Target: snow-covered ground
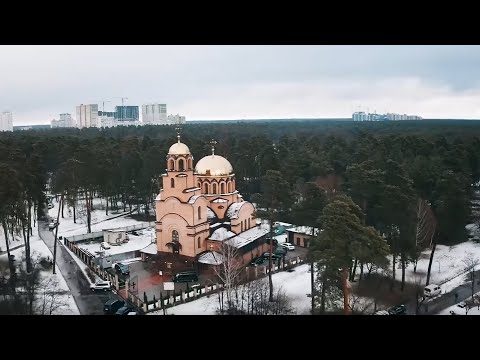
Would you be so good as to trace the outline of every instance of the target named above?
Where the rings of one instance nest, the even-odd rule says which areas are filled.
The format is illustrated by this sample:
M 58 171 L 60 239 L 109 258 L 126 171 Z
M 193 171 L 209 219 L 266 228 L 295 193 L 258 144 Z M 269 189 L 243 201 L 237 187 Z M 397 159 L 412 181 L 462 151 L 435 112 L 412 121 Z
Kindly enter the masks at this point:
M 471 240 L 452 246 L 437 245 L 431 269 L 431 276 L 430 283 L 436 284 L 443 283 L 442 288 L 442 292 L 448 292 L 463 284 L 465 277 L 463 276 L 454 277 L 463 273 L 466 267 L 464 260 L 470 255 L 480 260 L 480 243 Z M 406 282 L 421 284 L 425 283 L 428 267 L 431 249 L 426 249 L 421 255 L 417 265 L 417 272 L 414 274 L 414 263 L 409 263 L 406 269 Z M 397 263 L 396 274 L 396 278 L 401 279 L 401 268 Z M 391 256 L 390 259 L 390 266 L 388 270 L 391 274 Z M 454 278 L 445 283 L 444 282 L 450 278 Z M 357 268 L 357 275 L 361 270 Z M 480 265 L 476 267 L 478 271 Z
M 480 315 L 480 311 L 478 307 L 479 306 L 474 306 L 473 308 L 469 309 L 467 314 L 466 313 L 465 308 L 459 306 L 460 304 L 464 305 L 464 302 L 460 302 L 443 310 L 436 315 L 452 315 L 451 312 L 452 310 L 455 314 L 456 315 Z M 480 293 L 476 293 L 475 295 L 476 297 L 480 295 Z
M 105 256 L 113 255 L 140 250 L 144 248 L 152 243 L 152 239 L 150 235 L 146 235 L 140 236 L 129 235 L 129 242 L 116 245 L 111 245 L 109 250 L 105 250 Z M 88 251 L 92 254 L 101 251 L 100 242 L 92 243 L 91 244 L 83 243 L 78 244 L 79 247 Z
M 109 210 L 109 216 L 105 215 L 105 210 L 99 210 L 98 208 L 102 207 L 101 199 L 94 198 L 93 201 L 93 205 L 94 209 L 91 213 L 91 230 L 92 232 L 129 226 L 138 224 L 140 221 L 125 217 L 129 213 L 123 213 L 123 209 L 118 212 Z M 85 211 L 82 211 L 80 204 L 77 210 L 76 224 L 73 221 L 73 208 L 68 208 L 65 203 L 64 208 L 64 218 L 62 218 L 60 213 L 59 219 L 60 223 L 58 231 L 58 236 L 69 236 L 85 234 L 87 233 L 87 221 Z M 54 199 L 53 201 L 54 207 L 48 211 L 49 216 L 57 218 L 58 214 L 59 203 Z M 114 218 L 122 214 L 125 214 L 125 216 Z M 103 201 L 103 206 L 106 204 Z
M 281 288 L 289 299 L 297 314 L 301 315 L 308 314 L 311 306 L 311 298 L 306 296 L 311 293 L 310 284 L 310 276 L 308 263 L 294 268 L 294 272 L 280 272 L 272 275 L 272 278 L 275 291 Z M 214 315 L 218 307 L 218 297 L 214 292 L 212 295 L 203 297 L 199 299 L 173 307 L 166 309 L 167 314 L 182 315 Z M 163 315 L 163 311 L 157 311 L 148 314 L 157 315 Z
M 53 313 L 57 315 L 80 315 L 79 311 L 74 299 L 70 292 L 69 288 L 61 272 L 57 269 L 56 274 L 53 274 L 51 270 L 45 271 L 41 271 L 41 279 L 45 282 L 49 281 L 57 283 L 57 290 L 64 292 L 66 293 L 59 296 L 59 302 L 65 303 L 60 308 Z M 37 257 L 48 257 L 53 260 L 53 256 L 51 252 L 44 242 L 42 241 L 38 235 L 38 227 L 33 227 L 33 234 L 30 238 L 31 255 L 33 260 Z M 24 247 L 12 251 L 11 253 L 15 255 L 16 263 L 20 262 L 24 251 Z M 7 253 L 0 256 L 3 261 L 7 262 Z

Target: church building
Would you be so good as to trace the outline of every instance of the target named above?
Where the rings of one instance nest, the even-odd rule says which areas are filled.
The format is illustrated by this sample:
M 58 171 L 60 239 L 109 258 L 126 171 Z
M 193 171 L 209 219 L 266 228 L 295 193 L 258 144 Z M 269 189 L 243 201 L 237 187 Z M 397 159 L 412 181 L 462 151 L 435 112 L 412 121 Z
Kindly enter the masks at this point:
M 175 263 L 195 265 L 200 269 L 222 264 L 223 258 L 221 252 L 223 242 L 235 247 L 239 256 L 245 264 L 269 249 L 265 241 L 269 226 L 257 225 L 254 206 L 249 202 L 243 200 L 236 188 L 235 176 L 232 165 L 223 157 L 215 154 L 213 143 L 211 154 L 199 160 L 194 168 L 194 159 L 188 147 L 180 141 L 180 135 L 178 135 L 178 142 L 172 145 L 168 151 L 166 172 L 163 176 L 163 187 L 156 199 L 156 219 L 157 255 L 161 258 Z

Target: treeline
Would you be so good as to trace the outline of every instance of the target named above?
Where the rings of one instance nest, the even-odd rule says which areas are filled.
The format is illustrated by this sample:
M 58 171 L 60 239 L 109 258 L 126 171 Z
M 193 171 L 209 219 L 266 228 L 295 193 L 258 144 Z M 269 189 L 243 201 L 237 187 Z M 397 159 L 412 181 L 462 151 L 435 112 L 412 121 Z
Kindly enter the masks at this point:
M 196 161 L 210 153 L 210 139 L 217 139 L 216 154 L 225 156 L 233 165 L 237 180 L 237 186 L 248 201 L 253 194 L 262 192 L 261 179 L 269 170 L 278 171 L 283 180 L 289 184 L 293 207 L 312 197 L 311 182 L 324 183 L 329 191 L 341 191 L 349 195 L 362 210 L 365 216 L 362 220 L 367 226 L 372 226 L 384 233 L 397 234 L 392 229 L 401 228 L 413 215 L 412 211 L 421 200 L 434 210 L 439 223 L 438 243 L 451 244 L 465 240 L 465 225 L 469 220 L 472 185 L 480 180 L 480 126 L 475 122 L 432 121 L 373 123 L 356 123 L 344 121 L 297 121 L 265 122 L 254 122 L 191 124 L 184 125 L 181 136 L 184 143 L 188 145 Z M 46 188 L 65 195 L 66 203 L 74 207 L 80 198 L 87 200 L 87 211 L 91 210 L 93 196 L 101 197 L 107 201 L 107 210 L 120 206 L 131 208 L 137 206 L 147 213 L 161 185 L 160 175 L 165 172 L 167 150 L 176 140 L 175 126 L 145 126 L 102 129 L 55 129 L 43 131 L 22 131 L 0 134 L 0 220 L 4 226 L 5 236 L 11 237 L 15 231 L 28 235 L 30 213 L 42 213 Z M 294 212 L 291 206 L 284 211 L 283 220 L 308 225 L 309 221 L 301 220 L 311 215 L 308 209 Z M 399 248 L 401 241 L 392 240 L 391 248 L 402 257 L 405 251 Z

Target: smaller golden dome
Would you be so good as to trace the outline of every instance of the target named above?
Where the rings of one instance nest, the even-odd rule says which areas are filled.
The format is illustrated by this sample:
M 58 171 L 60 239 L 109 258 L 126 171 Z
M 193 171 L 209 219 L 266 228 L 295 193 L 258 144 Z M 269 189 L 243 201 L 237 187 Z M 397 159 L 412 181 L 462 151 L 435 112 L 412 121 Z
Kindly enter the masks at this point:
M 177 143 L 173 144 L 170 148 L 168 152 L 168 154 L 175 155 L 189 155 L 190 153 L 190 151 L 187 145 L 178 141 Z

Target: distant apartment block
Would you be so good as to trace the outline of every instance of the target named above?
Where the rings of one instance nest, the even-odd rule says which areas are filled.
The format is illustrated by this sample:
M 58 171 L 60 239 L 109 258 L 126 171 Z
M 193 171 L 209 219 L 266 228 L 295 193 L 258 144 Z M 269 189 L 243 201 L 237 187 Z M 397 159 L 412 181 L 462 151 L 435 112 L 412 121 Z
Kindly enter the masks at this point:
M 374 121 L 397 120 L 422 120 L 422 117 L 416 115 L 398 114 L 392 113 L 382 114 L 359 112 L 355 112 L 352 116 L 353 121 Z
M 176 115 L 169 115 L 167 121 L 168 119 L 168 124 L 182 124 L 186 123 L 186 119 L 185 116 L 181 116 L 178 114 Z
M 60 119 L 58 120 L 52 120 L 51 123 L 51 128 L 68 127 L 75 127 L 75 124 L 71 115 L 72 114 L 66 113 L 62 114 L 60 114 Z
M 77 124 L 76 124 L 78 128 L 91 127 L 98 127 L 98 104 L 94 104 L 84 105 L 82 104 L 76 107 L 76 114 Z
M 155 125 L 162 125 L 167 124 L 167 104 L 146 104 L 142 106 L 142 123 L 146 125 L 148 124 Z
M 116 106 L 115 109 L 115 120 L 120 121 L 125 121 L 132 122 L 139 121 L 139 107 L 137 106 Z
M 13 116 L 12 112 L 6 111 L 5 111 L 0 114 L 0 131 L 13 131 Z
M 100 111 L 99 110 L 98 115 L 97 127 L 101 128 L 105 128 L 117 126 L 117 122 L 115 120 L 115 112 L 110 112 Z

